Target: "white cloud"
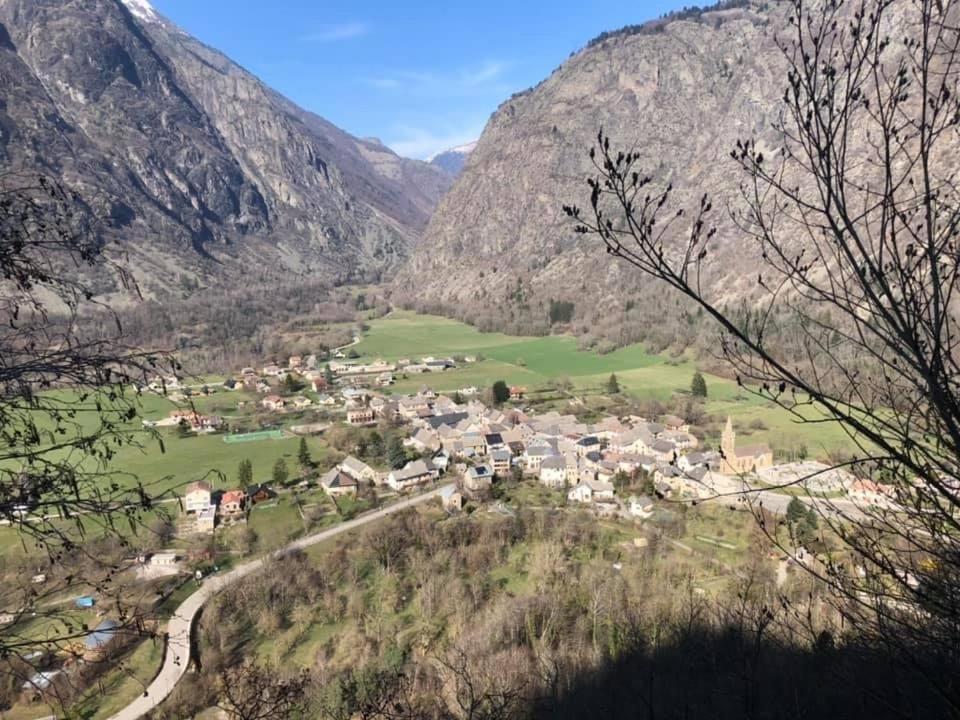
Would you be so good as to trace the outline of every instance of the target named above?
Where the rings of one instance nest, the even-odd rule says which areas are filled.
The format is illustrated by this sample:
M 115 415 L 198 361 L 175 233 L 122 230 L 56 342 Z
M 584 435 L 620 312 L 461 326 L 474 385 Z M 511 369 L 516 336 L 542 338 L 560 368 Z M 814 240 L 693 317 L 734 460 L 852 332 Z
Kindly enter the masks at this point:
M 370 32 L 370 28 L 366 23 L 360 22 L 349 22 L 339 24 L 329 25 L 301 36 L 301 41 L 306 42 L 315 42 L 319 43 L 336 41 L 354 38 L 366 35 Z
M 481 64 L 462 67 L 445 72 L 398 70 L 367 80 L 370 85 L 380 90 L 395 91 L 426 97 L 441 98 L 460 97 L 492 92 L 503 94 L 507 87 L 502 81 L 502 76 L 508 65 L 502 61 L 490 60 Z

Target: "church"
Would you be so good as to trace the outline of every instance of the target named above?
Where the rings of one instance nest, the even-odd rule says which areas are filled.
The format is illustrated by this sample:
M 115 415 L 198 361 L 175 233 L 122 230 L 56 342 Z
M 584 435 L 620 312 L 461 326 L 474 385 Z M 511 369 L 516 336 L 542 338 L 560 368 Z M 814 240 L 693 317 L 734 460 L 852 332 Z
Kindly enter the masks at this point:
M 767 444 L 758 444 L 736 448 L 736 434 L 733 428 L 731 419 L 729 415 L 721 439 L 721 452 L 722 456 L 720 472 L 729 475 L 738 475 L 756 472 L 773 465 L 773 452 Z

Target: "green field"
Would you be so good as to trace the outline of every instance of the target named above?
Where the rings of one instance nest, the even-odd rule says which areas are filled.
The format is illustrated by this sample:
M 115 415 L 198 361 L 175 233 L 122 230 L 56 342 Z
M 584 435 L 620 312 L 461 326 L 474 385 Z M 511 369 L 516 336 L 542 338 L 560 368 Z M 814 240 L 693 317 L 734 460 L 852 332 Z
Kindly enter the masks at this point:
M 608 376 L 615 372 L 624 391 L 637 399 L 667 401 L 687 393 L 697 363 L 688 359 L 678 360 L 650 353 L 641 345 L 632 345 L 607 354 L 578 350 L 576 339 L 568 336 L 517 337 L 496 333 L 483 333 L 468 325 L 446 318 L 396 311 L 387 317 L 371 321 L 363 340 L 353 348 L 365 359 L 416 359 L 426 356 L 476 356 L 483 359 L 442 373 L 412 374 L 399 380 L 393 388 L 396 393 L 414 392 L 426 384 L 436 391 L 449 391 L 472 386 L 483 390 L 497 380 L 526 386 L 531 390 L 544 387 L 553 379 L 568 378 L 573 383 L 575 396 L 583 400 L 603 393 Z M 766 442 L 775 448 L 794 448 L 805 445 L 811 457 L 823 457 L 832 452 L 853 449 L 850 440 L 838 425 L 830 423 L 800 424 L 788 411 L 746 393 L 731 380 L 707 374 L 709 397 L 704 409 L 719 423 L 729 414 L 742 428 L 739 436 L 744 443 Z

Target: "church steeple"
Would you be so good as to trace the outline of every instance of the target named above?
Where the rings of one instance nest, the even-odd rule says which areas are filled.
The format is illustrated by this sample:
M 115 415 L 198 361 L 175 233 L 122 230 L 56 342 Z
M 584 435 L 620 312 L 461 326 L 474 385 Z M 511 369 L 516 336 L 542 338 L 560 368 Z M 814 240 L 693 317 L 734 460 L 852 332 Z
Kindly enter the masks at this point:
M 721 449 L 727 458 L 731 458 L 735 457 L 735 438 L 736 434 L 733 428 L 731 417 L 728 415 L 725 427 L 721 437 Z

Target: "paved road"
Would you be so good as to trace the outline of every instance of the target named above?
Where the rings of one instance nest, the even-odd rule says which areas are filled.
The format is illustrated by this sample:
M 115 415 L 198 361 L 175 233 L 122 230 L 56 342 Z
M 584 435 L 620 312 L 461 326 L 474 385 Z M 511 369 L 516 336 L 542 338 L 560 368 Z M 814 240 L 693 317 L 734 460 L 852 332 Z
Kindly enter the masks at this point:
M 157 706 L 169 695 L 188 668 L 190 657 L 190 633 L 197 614 L 208 599 L 230 584 L 262 568 L 267 560 L 293 549 L 303 549 L 380 519 L 392 513 L 421 504 L 439 495 L 444 486 L 368 513 L 324 531 L 298 539 L 270 555 L 241 565 L 221 575 L 208 578 L 198 590 L 187 598 L 177 609 L 169 621 L 167 628 L 168 640 L 163 663 L 159 673 L 142 696 L 108 720 L 136 720 Z

